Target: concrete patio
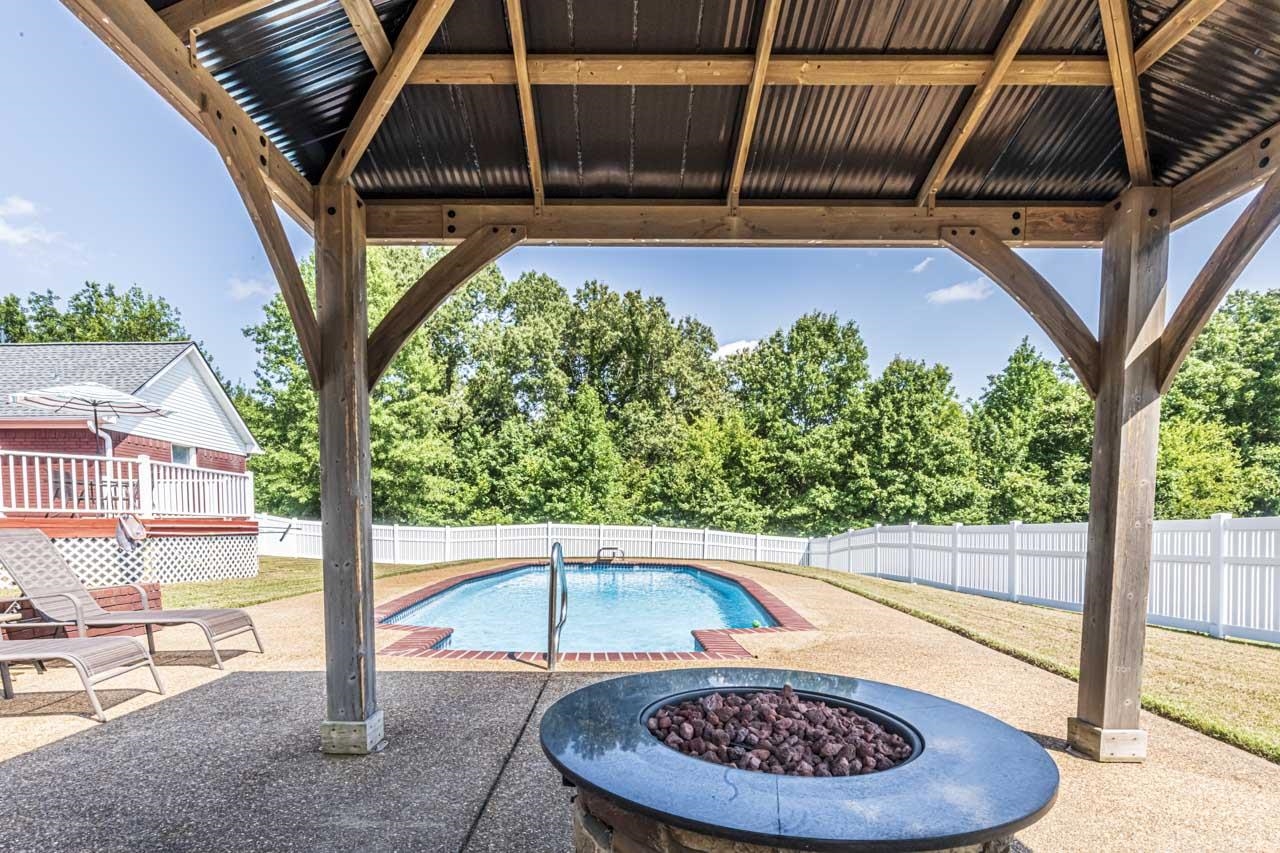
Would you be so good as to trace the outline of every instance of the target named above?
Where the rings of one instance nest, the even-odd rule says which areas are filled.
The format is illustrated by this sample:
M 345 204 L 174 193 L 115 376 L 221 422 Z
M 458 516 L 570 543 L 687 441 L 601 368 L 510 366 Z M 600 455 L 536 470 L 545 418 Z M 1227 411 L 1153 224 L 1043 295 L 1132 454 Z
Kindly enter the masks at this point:
M 8 808 L 0 814 L 0 850 L 135 850 L 140 836 L 162 849 L 237 850 L 441 850 L 561 851 L 569 849 L 569 795 L 541 755 L 536 735 L 540 712 L 563 693 L 609 673 L 584 671 L 642 668 L 636 664 L 567 665 L 553 677 L 522 663 L 381 657 L 380 694 L 387 715 L 389 748 L 365 759 L 321 756 L 313 722 L 324 704 L 319 594 L 252 607 L 268 643 L 268 655 L 242 653 L 229 660 L 227 674 L 207 668 L 207 655 L 175 651 L 196 646 L 195 638 L 178 630 L 160 633 L 160 661 L 171 695 L 162 699 L 146 691 L 145 675 L 129 676 L 100 691 L 111 721 L 101 726 L 82 718 L 88 706 L 63 670 L 41 677 L 21 670 L 16 701 L 0 704 L 0 783 Z M 1063 711 L 1074 702 L 1075 684 L 902 613 L 808 579 L 725 563 L 726 569 L 756 580 L 801 612 L 818 630 L 743 638 L 756 658 L 745 665 L 793 667 L 867 677 L 932 692 L 986 711 L 1035 736 L 1050 752 L 1063 775 L 1057 804 L 1043 820 L 1018 835 L 1031 850 L 1272 850 L 1280 832 L 1280 814 L 1267 807 L 1280 787 L 1280 767 L 1159 717 L 1142 715 L 1152 745 L 1145 765 L 1101 765 L 1066 753 L 1061 736 Z M 377 585 L 376 600 L 387 600 L 466 567 L 392 578 Z M 379 646 L 395 641 L 394 632 L 379 631 Z

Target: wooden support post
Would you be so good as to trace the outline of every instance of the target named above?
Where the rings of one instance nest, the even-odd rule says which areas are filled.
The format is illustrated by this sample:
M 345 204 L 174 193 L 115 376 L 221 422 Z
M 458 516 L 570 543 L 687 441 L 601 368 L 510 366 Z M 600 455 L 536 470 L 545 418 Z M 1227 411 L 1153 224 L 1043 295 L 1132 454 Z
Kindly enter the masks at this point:
M 322 348 L 319 394 L 322 534 L 327 682 L 327 716 L 321 728 L 322 751 L 331 753 L 364 754 L 378 750 L 383 742 L 383 720 L 376 699 L 372 572 L 373 567 L 368 390 L 366 359 L 367 324 L 364 210 L 351 185 L 323 185 L 317 190 L 316 267 L 318 315 Z
M 1156 461 L 1160 410 L 1160 339 L 1165 320 L 1171 192 L 1167 189 L 1138 187 L 1127 190 L 1116 203 L 1104 242 L 1101 289 L 1099 390 L 1096 405 L 1077 716 L 1068 721 L 1068 741 L 1073 748 L 1098 761 L 1142 761 L 1146 755 L 1146 733 L 1139 729 L 1140 695 L 1154 507 Z

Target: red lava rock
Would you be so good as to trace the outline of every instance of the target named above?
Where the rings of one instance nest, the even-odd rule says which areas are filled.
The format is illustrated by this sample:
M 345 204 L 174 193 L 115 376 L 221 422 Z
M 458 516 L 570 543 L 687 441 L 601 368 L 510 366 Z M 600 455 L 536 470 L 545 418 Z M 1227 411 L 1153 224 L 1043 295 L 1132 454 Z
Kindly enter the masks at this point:
M 713 693 L 675 705 L 663 706 L 645 722 L 649 730 L 669 747 L 707 761 L 753 771 L 812 777 L 857 775 L 886 770 L 911 757 L 911 747 L 902 737 L 844 706 L 830 706 L 821 701 L 803 699 L 787 685 L 782 690 L 724 694 Z

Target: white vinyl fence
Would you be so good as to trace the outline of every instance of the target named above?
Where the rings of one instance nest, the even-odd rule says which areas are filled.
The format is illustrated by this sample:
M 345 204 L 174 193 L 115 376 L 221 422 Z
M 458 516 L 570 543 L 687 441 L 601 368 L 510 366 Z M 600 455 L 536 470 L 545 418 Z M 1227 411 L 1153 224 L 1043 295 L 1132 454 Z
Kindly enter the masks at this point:
M 880 526 L 814 539 L 647 526 L 536 524 L 459 528 L 374 525 L 375 560 L 388 563 L 419 564 L 486 558 L 546 558 L 553 542 L 560 541 L 569 557 L 593 557 L 600 548 L 620 547 L 628 558 L 726 559 L 810 565 L 1079 612 L 1083 602 L 1087 524 L 1024 524 L 1015 522 L 1003 525 L 924 525 Z M 1208 520 L 1155 522 L 1148 611 L 1150 624 L 1280 643 L 1280 517 L 1236 519 L 1222 513 Z M 260 515 L 259 553 L 267 556 L 321 557 L 321 523 Z
M 1023 524 L 1015 522 L 1001 526 L 928 525 L 878 526 L 810 541 L 809 565 L 1058 608 L 1079 611 L 1083 603 L 1087 524 Z M 1207 520 L 1155 522 L 1148 603 L 1148 623 L 1222 635 L 1280 643 L 1280 518 L 1234 518 L 1222 513 Z
M 422 564 L 471 559 L 514 558 L 547 558 L 553 542 L 560 542 L 567 557 L 594 557 L 600 548 L 620 548 L 628 559 L 659 558 L 743 560 L 803 564 L 809 548 L 808 538 L 733 533 L 716 530 L 634 526 L 541 523 L 535 524 L 449 528 L 373 525 L 375 561 L 389 563 Z M 321 522 L 259 515 L 259 552 L 263 555 L 319 558 L 321 554 Z

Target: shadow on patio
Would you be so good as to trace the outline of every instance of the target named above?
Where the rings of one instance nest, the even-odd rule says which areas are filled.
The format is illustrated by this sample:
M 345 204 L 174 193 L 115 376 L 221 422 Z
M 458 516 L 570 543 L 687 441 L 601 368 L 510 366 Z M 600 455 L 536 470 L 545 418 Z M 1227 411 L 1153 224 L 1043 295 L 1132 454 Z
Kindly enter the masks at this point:
M 567 692 L 604 676 L 576 673 L 558 675 L 482 672 L 388 672 L 379 676 L 380 695 L 388 713 L 389 750 L 367 759 L 321 755 L 314 725 L 324 703 L 322 672 L 233 672 L 221 678 L 0 764 L 0 790 L 5 791 L 6 813 L 0 819 L 5 849 L 136 850 L 142 837 L 150 848 L 217 850 L 300 850 L 561 851 L 570 848 L 570 793 L 541 754 L 536 724 L 547 706 Z

